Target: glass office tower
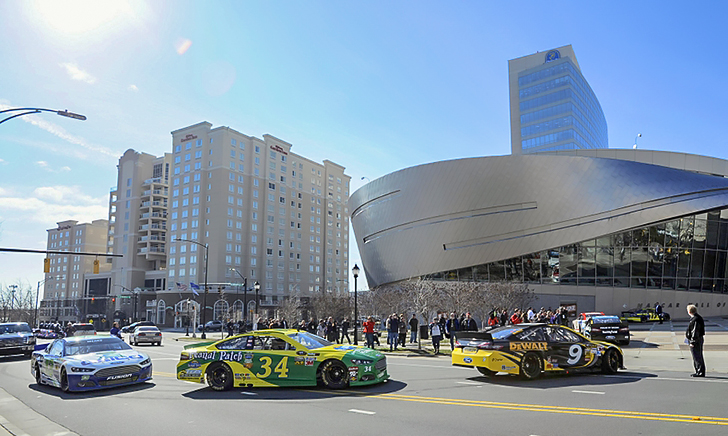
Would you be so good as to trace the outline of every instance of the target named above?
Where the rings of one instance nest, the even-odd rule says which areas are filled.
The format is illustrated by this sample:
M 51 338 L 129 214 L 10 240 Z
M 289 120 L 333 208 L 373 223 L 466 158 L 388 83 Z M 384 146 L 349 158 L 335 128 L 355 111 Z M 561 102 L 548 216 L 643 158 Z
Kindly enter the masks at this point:
M 510 94 L 512 154 L 524 154 L 556 150 L 608 148 L 606 121 L 600 105 L 594 93 L 582 74 L 571 45 L 518 58 L 509 61 L 509 88 Z

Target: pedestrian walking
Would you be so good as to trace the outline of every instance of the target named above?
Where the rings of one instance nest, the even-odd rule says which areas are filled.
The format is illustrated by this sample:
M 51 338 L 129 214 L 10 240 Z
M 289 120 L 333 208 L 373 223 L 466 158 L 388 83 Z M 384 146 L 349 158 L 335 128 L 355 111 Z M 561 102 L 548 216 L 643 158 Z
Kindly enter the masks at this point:
M 351 341 L 349 337 L 349 333 L 348 332 L 350 327 L 350 323 L 348 319 L 346 318 L 342 321 L 341 328 L 341 338 L 340 343 L 344 344 L 342 343 L 345 337 L 349 344 L 351 344 Z
M 663 310 L 662 305 L 658 302 L 656 302 L 655 305 L 655 312 L 659 320 L 659 324 L 663 324 Z
M 477 331 L 478 329 L 476 321 L 472 318 L 471 313 L 467 312 L 465 316 L 465 317 L 461 323 L 460 330 L 463 331 Z
M 416 343 L 417 341 L 417 337 L 419 326 L 419 322 L 415 314 L 413 314 L 412 317 L 409 322 L 410 332 L 410 343 Z
M 455 312 L 450 314 L 450 319 L 447 319 L 445 332 L 446 336 L 450 339 L 451 351 L 454 350 L 454 346 L 457 332 L 460 330 L 460 324 Z
M 691 377 L 705 377 L 706 369 L 703 354 L 703 350 L 705 330 L 704 321 L 701 315 L 698 314 L 696 305 L 687 305 L 687 311 L 691 318 L 686 333 L 686 338 L 691 350 L 695 372 Z
M 442 338 L 442 329 L 439 320 L 436 316 L 432 322 L 429 326 L 430 333 L 432 340 L 432 344 L 435 354 L 439 354 L 440 346 L 440 342 Z

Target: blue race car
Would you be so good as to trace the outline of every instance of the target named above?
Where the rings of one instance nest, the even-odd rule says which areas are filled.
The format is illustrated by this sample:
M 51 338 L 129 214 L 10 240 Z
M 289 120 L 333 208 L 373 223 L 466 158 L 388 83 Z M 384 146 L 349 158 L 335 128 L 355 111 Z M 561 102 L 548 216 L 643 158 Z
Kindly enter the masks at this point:
M 92 390 L 144 382 L 152 379 L 152 366 L 150 357 L 144 353 L 136 351 L 118 337 L 82 336 L 74 336 L 55 340 L 43 349 L 33 352 L 31 360 L 31 372 L 34 376 L 38 385 L 45 384 L 61 388 L 64 392 Z

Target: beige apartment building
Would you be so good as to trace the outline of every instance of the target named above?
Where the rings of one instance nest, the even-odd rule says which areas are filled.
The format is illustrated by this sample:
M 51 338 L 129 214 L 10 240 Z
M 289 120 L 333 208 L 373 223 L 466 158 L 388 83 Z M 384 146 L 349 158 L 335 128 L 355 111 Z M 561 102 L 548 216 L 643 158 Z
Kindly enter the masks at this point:
M 54 254 L 48 256 L 50 263 L 49 273 L 45 273 L 43 297 L 39 312 L 39 318 L 40 322 L 57 321 L 65 323 L 80 321 L 88 303 L 84 298 L 84 274 L 93 272 L 93 265 L 95 258 L 90 256 L 75 255 L 72 253 L 105 252 L 108 229 L 108 220 L 100 219 L 87 223 L 79 223 L 74 220 L 58 222 L 57 227 L 47 230 L 47 251 L 66 251 L 70 254 Z M 100 272 L 109 271 L 111 266 L 106 263 L 100 258 Z
M 199 324 L 205 280 L 209 287 L 205 320 L 251 318 L 255 313 L 272 317 L 285 298 L 292 297 L 303 303 L 320 291 L 348 293 L 349 211 L 350 177 L 344 173 L 344 167 L 328 160 L 318 163 L 292 152 L 292 145 L 271 135 L 263 135 L 262 139 L 246 135 L 228 127 L 213 128 L 208 121 L 172 131 L 172 151 L 159 157 L 128 149 L 119 160 L 117 185 L 110 194 L 106 251 L 123 256 L 107 259 L 110 271 L 86 275 L 86 297 L 107 301 L 107 319 L 149 319 L 160 325 L 184 327 L 195 313 Z M 253 288 L 255 282 L 260 284 L 257 300 Z M 199 285 L 198 296 L 192 291 Z M 246 278 L 248 292 L 243 288 Z

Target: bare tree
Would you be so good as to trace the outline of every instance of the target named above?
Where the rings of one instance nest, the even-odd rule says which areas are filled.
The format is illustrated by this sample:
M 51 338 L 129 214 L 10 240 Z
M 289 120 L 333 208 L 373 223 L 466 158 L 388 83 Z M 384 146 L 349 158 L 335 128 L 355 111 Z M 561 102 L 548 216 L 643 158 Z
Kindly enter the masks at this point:
M 339 320 L 352 317 L 352 302 L 349 295 L 339 295 L 329 292 L 324 291 L 318 293 L 310 299 L 308 308 L 312 312 L 312 316 L 316 319 L 332 316 L 334 319 Z
M 293 326 L 301 320 L 301 305 L 298 296 L 292 295 L 285 299 L 278 309 L 280 317 L 285 318 L 287 321 L 289 326 Z
M 29 284 L 23 282 L 18 279 L 17 284 L 10 285 L 0 284 L 0 318 L 4 321 L 23 322 L 32 323 L 35 315 L 35 303 L 36 293 Z

